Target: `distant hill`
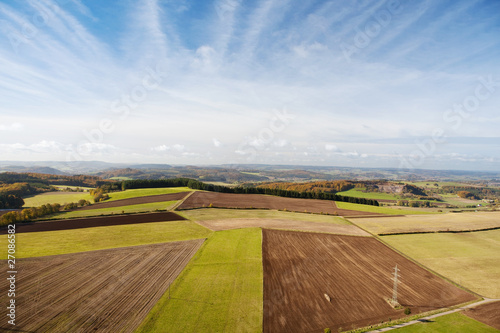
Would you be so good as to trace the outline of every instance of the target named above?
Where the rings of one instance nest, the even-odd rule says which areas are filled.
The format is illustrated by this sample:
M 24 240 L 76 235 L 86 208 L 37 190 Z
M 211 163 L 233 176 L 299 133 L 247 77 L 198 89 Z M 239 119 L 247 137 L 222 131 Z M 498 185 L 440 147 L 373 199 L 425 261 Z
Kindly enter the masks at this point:
M 51 167 L 41 166 L 40 167 L 36 166 L 29 167 L 19 166 L 6 166 L 4 167 L 0 167 L 0 172 L 8 172 L 29 173 L 49 174 L 52 175 L 66 175 L 68 174 L 62 171 Z

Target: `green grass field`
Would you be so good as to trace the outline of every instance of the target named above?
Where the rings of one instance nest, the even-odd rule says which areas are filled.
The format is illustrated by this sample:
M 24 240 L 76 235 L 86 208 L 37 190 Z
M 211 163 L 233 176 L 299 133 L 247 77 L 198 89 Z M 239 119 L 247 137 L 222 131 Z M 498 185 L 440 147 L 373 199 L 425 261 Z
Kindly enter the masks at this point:
M 491 228 L 500 227 L 500 212 L 466 212 L 462 213 L 455 213 L 428 215 L 418 215 L 390 217 L 356 219 L 354 223 L 374 234 L 395 233 L 427 232 L 444 231 L 462 231 L 477 230 Z
M 263 300 L 263 278 L 261 245 L 262 239 L 261 230 L 256 228 L 215 232 L 209 238 L 172 285 L 169 300 L 168 291 L 156 305 L 136 332 L 167 332 L 171 333 L 180 332 L 262 332 Z
M 84 199 L 93 202 L 92 198 L 88 192 L 50 192 L 46 193 L 40 194 L 30 197 L 24 199 L 25 203 L 24 207 L 37 207 L 48 203 L 51 204 L 57 203 L 62 204 L 68 203 L 77 202 L 81 199 Z
M 358 204 L 343 202 L 336 201 L 337 208 L 344 209 L 355 210 L 360 211 L 377 213 L 389 215 L 403 215 L 424 214 L 437 214 L 433 211 L 415 210 L 409 210 L 405 209 L 376 206 Z
M 114 201 L 123 199 L 127 199 L 131 198 L 148 196 L 166 194 L 173 193 L 195 191 L 187 187 L 174 187 L 172 188 L 159 188 L 137 189 L 133 189 L 117 192 L 113 192 L 109 193 L 110 199 L 106 201 Z
M 80 210 L 60 213 L 54 216 L 51 216 L 51 218 L 64 219 L 68 219 L 72 218 L 105 215 L 117 214 L 128 213 L 149 212 L 157 210 L 166 210 L 172 207 L 172 206 L 179 201 L 168 201 L 164 202 L 159 202 L 142 204 L 132 205 L 110 208 L 93 209 L 78 211 Z
M 203 238 L 207 237 L 213 232 L 191 221 L 174 221 L 172 222 L 162 222 L 102 227 L 89 228 L 69 230 L 26 233 L 20 233 L 16 234 L 16 258 L 35 257 L 88 251 L 130 246 L 159 243 Z M 0 245 L 2 249 L 7 249 L 7 235 L 0 235 Z M 7 255 L 6 251 L 2 251 L 0 259 L 6 259 Z
M 175 213 L 195 221 L 221 219 L 244 218 L 287 219 L 294 220 L 317 222 L 323 222 L 339 224 L 351 224 L 343 218 L 334 216 L 325 215 L 290 212 L 271 210 L 245 209 L 230 209 L 208 208 L 199 209 L 180 211 Z
M 452 233 L 403 235 L 386 236 L 380 237 L 387 243 L 424 265 L 457 283 L 483 296 L 494 298 L 500 298 L 500 253 L 500 230 L 492 230 L 463 233 Z
M 339 192 L 336 194 L 344 196 L 371 199 L 378 199 L 393 200 L 397 200 L 400 198 L 396 195 L 390 194 L 389 193 L 371 192 L 363 192 L 364 188 L 354 188 L 347 191 Z
M 442 316 L 431 319 L 427 322 L 418 323 L 405 327 L 394 330 L 393 332 L 402 333 L 460 333 L 464 332 L 471 333 L 490 333 L 499 332 L 496 329 L 459 313 L 454 313 Z

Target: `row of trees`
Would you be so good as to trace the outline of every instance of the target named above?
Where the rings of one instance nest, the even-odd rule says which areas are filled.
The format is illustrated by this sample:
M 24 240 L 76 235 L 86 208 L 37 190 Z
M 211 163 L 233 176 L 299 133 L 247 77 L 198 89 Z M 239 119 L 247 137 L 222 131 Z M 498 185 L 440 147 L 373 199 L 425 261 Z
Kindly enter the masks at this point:
M 0 195 L 0 209 L 17 209 L 21 208 L 24 204 L 24 200 L 19 196 L 11 194 L 6 194 L 8 195 L 3 194 L 5 195 Z
M 87 187 L 93 187 L 100 186 L 111 181 L 100 178 L 102 177 L 86 175 L 75 175 L 73 176 L 36 173 L 23 173 L 7 172 L 0 174 L 0 182 L 12 184 L 17 182 L 34 183 L 41 183 L 47 185 L 51 184 L 54 185 L 62 185 Z
M 0 195 L 5 195 L 10 194 L 15 195 L 20 197 L 24 197 L 36 194 L 46 192 L 53 191 L 57 190 L 53 187 L 44 183 L 33 183 L 21 182 L 23 183 L 0 184 Z
M 357 184 L 353 182 L 344 180 L 337 180 L 333 181 L 322 181 L 302 183 L 286 182 L 281 182 L 261 184 L 256 187 L 261 188 L 267 188 L 278 189 L 301 192 L 326 192 L 333 193 L 345 191 L 354 188 Z
M 232 188 L 225 186 L 209 184 L 201 182 L 197 180 L 186 178 L 176 178 L 174 179 L 152 180 L 128 180 L 121 183 L 122 190 L 142 188 L 180 187 L 190 187 L 188 188 L 214 192 L 229 193 L 260 194 L 270 195 L 284 197 L 314 199 L 340 201 L 361 204 L 379 206 L 378 201 L 370 199 L 343 196 L 331 193 L 312 191 L 294 191 L 275 188 L 243 187 L 241 186 Z
M 13 223 L 25 222 L 40 218 L 49 215 L 57 213 L 61 211 L 65 211 L 73 209 L 79 207 L 89 205 L 92 203 L 83 199 L 77 203 L 73 203 L 67 204 L 63 206 L 57 203 L 53 204 L 47 204 L 37 207 L 33 207 L 24 209 L 20 211 L 12 211 L 0 216 L 0 224 L 1 226 Z

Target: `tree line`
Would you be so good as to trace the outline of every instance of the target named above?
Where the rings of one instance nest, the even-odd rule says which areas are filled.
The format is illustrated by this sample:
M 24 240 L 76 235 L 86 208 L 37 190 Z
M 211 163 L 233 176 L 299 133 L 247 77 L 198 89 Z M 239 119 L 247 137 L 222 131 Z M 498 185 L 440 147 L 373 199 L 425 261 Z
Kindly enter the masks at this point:
M 91 204 L 89 201 L 82 199 L 75 203 L 70 203 L 63 206 L 57 203 L 51 204 L 47 204 L 37 207 L 26 208 L 21 211 L 12 211 L 0 216 L 0 226 L 1 226 L 13 223 L 25 222 L 40 218 L 45 216 L 50 215 L 64 211 L 70 210 L 79 207 L 86 206 Z
M 330 193 L 317 191 L 298 191 L 286 190 L 278 188 L 245 187 L 241 186 L 231 188 L 226 186 L 203 183 L 197 180 L 186 178 L 176 178 L 174 179 L 148 180 L 129 180 L 121 182 L 121 186 L 122 190 L 130 189 L 147 188 L 176 187 L 184 187 L 213 192 L 229 193 L 252 194 L 260 194 L 294 198 L 300 198 L 326 200 L 338 201 L 368 205 L 379 206 L 378 201 L 370 199 L 351 197 L 338 195 L 334 193 Z

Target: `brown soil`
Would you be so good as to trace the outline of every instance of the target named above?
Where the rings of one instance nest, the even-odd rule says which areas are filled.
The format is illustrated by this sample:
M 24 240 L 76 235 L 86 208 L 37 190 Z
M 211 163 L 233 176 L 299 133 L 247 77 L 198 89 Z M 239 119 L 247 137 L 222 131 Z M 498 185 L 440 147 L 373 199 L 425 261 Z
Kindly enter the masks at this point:
M 17 270 L 16 281 L 16 321 L 15 331 L 24 332 L 132 332 L 138 327 L 155 304 L 168 289 L 170 283 L 175 279 L 202 244 L 204 240 L 187 241 L 122 248 L 36 258 L 18 259 L 16 263 Z M 2 305 L 8 302 L 7 293 L 9 288 L 7 280 L 3 277 L 0 281 L 0 296 Z M 12 330 L 13 326 L 7 323 L 7 306 L 2 306 L 0 329 Z M 2 260 L 2 265 L 7 267 L 7 260 Z
M 29 223 L 22 223 L 16 224 L 16 233 L 31 232 L 50 231 L 74 229 L 117 225 L 159 222 L 185 220 L 186 219 L 172 212 L 162 212 L 160 213 L 149 213 L 143 214 L 123 215 L 96 217 L 84 218 L 49 221 L 44 221 Z M 7 228 L 3 227 L 0 231 L 0 234 L 7 234 Z
M 214 231 L 244 228 L 259 227 L 264 228 L 281 229 L 303 231 L 319 232 L 350 235 L 361 236 L 371 236 L 371 235 L 359 228 L 353 225 L 318 222 L 300 221 L 295 220 L 279 219 L 249 218 L 238 218 L 234 219 L 210 220 L 195 222 L 205 227 Z
M 160 202 L 181 200 L 185 198 L 190 192 L 181 192 L 177 193 L 173 193 L 158 195 L 149 196 L 132 198 L 106 202 L 97 203 L 89 206 L 86 206 L 75 209 L 76 210 L 88 210 L 106 208 L 112 208 L 124 206 L 142 204 Z
M 500 330 L 500 301 L 495 301 L 497 302 L 485 303 L 473 308 L 470 308 L 463 312 L 466 315 L 474 319 L 484 323 L 497 329 Z
M 263 229 L 264 307 L 263 332 L 323 332 L 324 328 L 348 330 L 380 323 L 404 317 L 403 309 L 396 310 L 386 301 L 392 297 L 393 289 L 392 277 L 396 263 L 400 271 L 400 282 L 398 286 L 398 301 L 404 307 L 409 307 L 413 314 L 467 302 L 477 298 L 458 288 L 407 259 L 389 248 L 374 238 Z M 325 293 L 330 297 L 330 301 L 326 300 Z
M 308 199 L 290 198 L 274 196 L 254 194 L 238 194 L 207 192 L 196 192 L 185 200 L 178 208 L 179 210 L 206 207 L 210 206 L 220 208 L 255 208 L 264 209 L 287 210 L 297 212 L 322 213 L 335 214 L 342 216 L 362 216 L 369 215 L 376 216 L 382 214 L 341 209 L 338 209 L 334 201 L 326 200 Z

